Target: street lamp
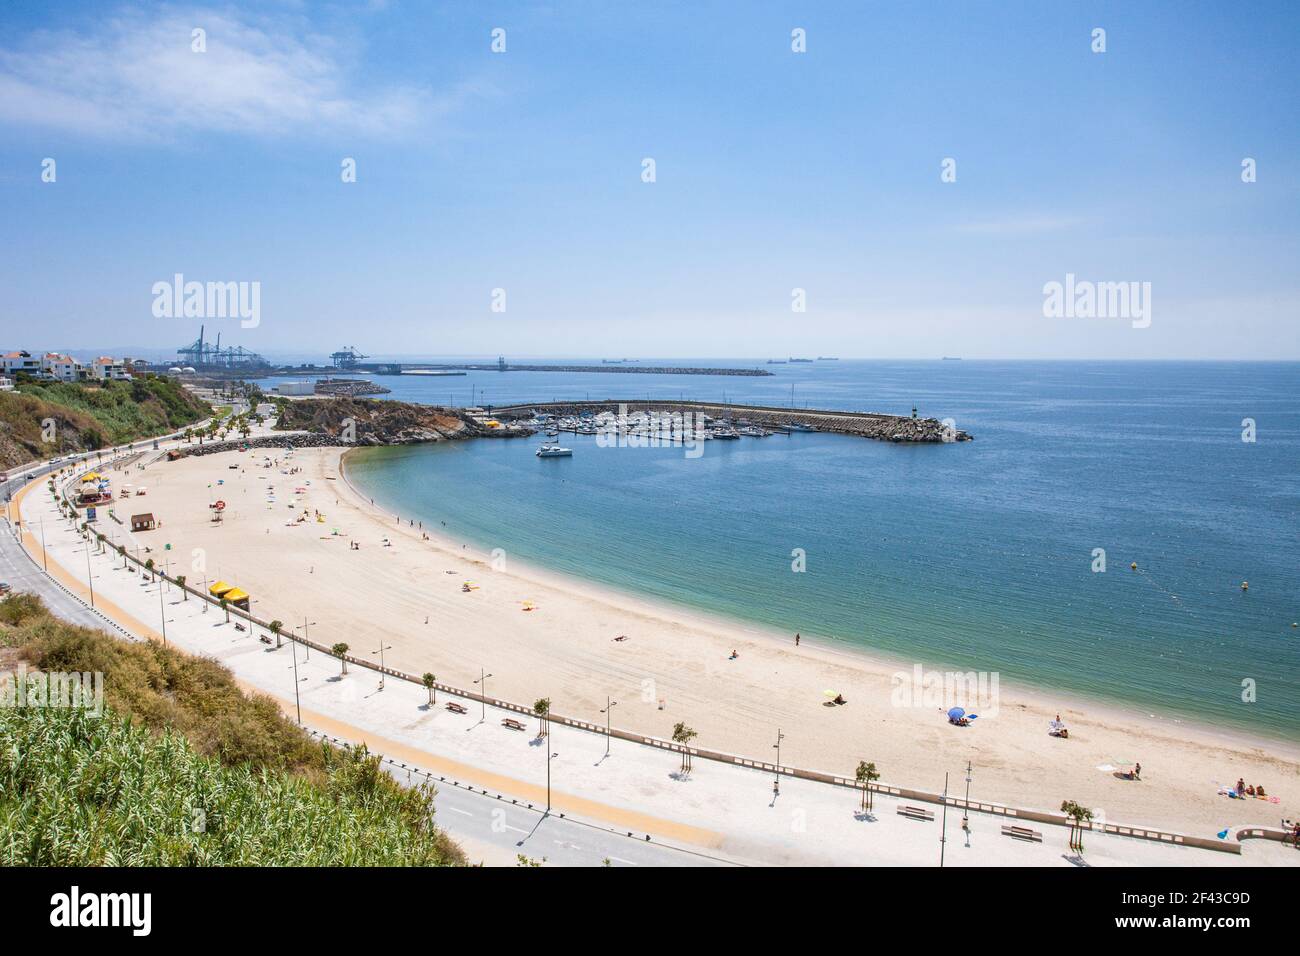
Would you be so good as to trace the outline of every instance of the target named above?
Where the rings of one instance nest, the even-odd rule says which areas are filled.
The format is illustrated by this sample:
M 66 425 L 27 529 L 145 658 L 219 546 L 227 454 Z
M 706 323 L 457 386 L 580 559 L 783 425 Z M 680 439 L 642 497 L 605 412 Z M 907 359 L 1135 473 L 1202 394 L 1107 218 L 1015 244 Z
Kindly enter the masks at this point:
M 372 656 L 377 653 L 380 657 L 381 677 L 378 690 L 383 691 L 385 684 L 383 652 L 387 649 L 391 649 L 393 645 L 384 645 L 381 638 L 379 649 L 371 652 Z
M 784 738 L 784 735 L 778 727 L 777 739 L 774 747 L 776 754 L 775 775 L 773 785 L 773 789 L 774 795 L 779 795 L 780 757 L 780 750 L 781 742 Z
M 302 625 L 304 633 L 303 638 L 305 649 L 305 661 L 309 661 L 310 657 L 310 645 L 308 642 L 308 626 L 317 626 L 317 622 L 308 622 L 305 615 L 304 617 L 304 624 Z
M 299 694 L 299 683 L 298 670 L 296 656 L 296 641 L 291 641 L 291 646 L 293 653 L 293 661 L 295 692 L 295 705 L 297 716 L 297 722 L 301 727 L 301 712 Z
M 163 591 L 163 578 L 159 577 L 158 588 L 160 603 L 160 615 L 162 623 L 162 635 L 164 648 L 167 645 L 165 609 Z
M 607 743 L 605 756 L 608 757 L 610 752 L 610 712 L 613 706 L 617 706 L 617 702 L 611 700 L 607 694 L 607 707 L 600 712 L 606 715 L 606 733 Z
M 87 531 L 86 542 L 87 574 L 88 578 L 88 584 L 90 595 L 90 605 L 93 610 L 95 606 L 93 587 L 93 579 L 90 556 L 91 541 L 92 535 Z
M 552 758 L 558 756 L 558 753 L 552 752 L 548 746 L 547 769 L 547 798 L 546 811 L 548 814 L 551 810 L 551 762 Z
M 481 666 L 481 675 L 480 679 L 472 682 L 481 686 L 481 722 L 485 722 L 486 692 L 486 679 L 494 675 L 490 673 L 485 673 Z M 548 765 L 548 773 L 549 771 L 549 763 Z
M 971 762 L 968 759 L 968 764 L 966 774 L 966 791 L 962 824 L 963 829 L 969 831 L 969 823 L 968 819 L 969 805 L 969 794 L 970 784 L 972 780 L 971 772 L 972 768 Z
M 941 833 L 941 852 L 940 867 L 942 868 L 944 864 L 944 854 L 946 842 L 946 817 L 949 773 L 945 772 L 945 782 L 943 794 L 943 809 Z

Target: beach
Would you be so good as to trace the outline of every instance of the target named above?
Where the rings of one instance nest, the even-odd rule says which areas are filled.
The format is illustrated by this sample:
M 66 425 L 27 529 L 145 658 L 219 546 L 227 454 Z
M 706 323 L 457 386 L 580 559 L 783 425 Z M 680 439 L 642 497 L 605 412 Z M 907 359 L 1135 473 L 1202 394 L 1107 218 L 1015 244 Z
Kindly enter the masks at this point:
M 257 449 L 157 462 L 123 480 L 148 487 L 148 496 L 117 504 L 118 516 L 150 510 L 162 527 L 133 535 L 132 542 L 197 586 L 221 579 L 250 592 L 256 617 L 308 629 L 314 643 L 348 643 L 351 655 L 381 657 L 387 666 L 471 690 L 485 672 L 489 695 L 526 704 L 546 696 L 555 712 L 602 724 L 608 695 L 614 727 L 666 739 L 680 720 L 698 732 L 695 745 L 771 762 L 779 729 L 782 764 L 852 777 L 859 760 L 874 761 L 884 784 L 940 792 L 948 771 L 952 790 L 964 788 L 967 763 L 972 767 L 971 799 L 1053 811 L 1070 798 L 1116 821 L 1209 836 L 1231 824 L 1276 824 L 1295 813 L 1300 754 L 1284 745 L 1222 734 L 1211 728 L 1131 715 L 1115 708 L 1000 683 L 996 706 L 966 727 L 951 726 L 942 709 L 917 696 L 901 705 L 894 676 L 927 661 L 887 660 L 781 635 L 642 599 L 489 554 L 373 508 L 340 474 L 341 449 L 295 450 Z M 1217 790 L 1240 779 L 1263 786 L 1281 800 L 1230 800 Z M 1141 780 L 1123 780 L 1108 769 L 1124 759 L 1142 763 Z M 1047 735 L 1048 723 L 1058 714 L 1071 731 L 1068 740 Z M 209 503 L 224 499 L 223 521 L 214 524 Z M 124 529 L 105 521 L 100 528 L 125 543 Z M 842 707 L 829 702 L 827 690 L 844 696 Z

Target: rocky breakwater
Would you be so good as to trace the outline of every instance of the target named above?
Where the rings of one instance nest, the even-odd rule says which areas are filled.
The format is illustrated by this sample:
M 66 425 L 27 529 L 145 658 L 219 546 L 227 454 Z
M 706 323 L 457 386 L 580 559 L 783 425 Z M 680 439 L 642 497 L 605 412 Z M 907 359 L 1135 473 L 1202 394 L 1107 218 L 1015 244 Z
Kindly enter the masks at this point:
M 206 455 L 246 448 L 359 447 L 415 444 L 480 437 L 516 437 L 531 434 L 531 429 L 513 425 L 493 428 L 453 409 L 388 401 L 370 401 L 338 396 L 326 399 L 307 399 L 284 403 L 275 427 L 281 434 L 185 445 L 176 450 L 180 456 Z
M 501 421 L 529 420 L 533 415 L 543 413 L 558 417 L 646 412 L 688 415 L 703 414 L 713 421 L 750 424 L 779 431 L 805 425 L 818 431 L 849 435 L 888 442 L 937 444 L 971 441 L 973 436 L 950 423 L 934 418 L 921 418 L 875 413 L 831 410 L 795 409 L 767 406 L 690 402 L 617 401 L 608 400 L 597 402 L 547 402 L 497 407 L 494 412 Z
M 530 434 L 530 429 L 509 425 L 492 427 L 455 409 L 391 401 L 370 401 L 346 397 L 286 402 L 276 426 L 277 430 L 303 431 L 335 438 L 337 444 L 366 446 L 403 445 L 478 437 L 515 437 Z

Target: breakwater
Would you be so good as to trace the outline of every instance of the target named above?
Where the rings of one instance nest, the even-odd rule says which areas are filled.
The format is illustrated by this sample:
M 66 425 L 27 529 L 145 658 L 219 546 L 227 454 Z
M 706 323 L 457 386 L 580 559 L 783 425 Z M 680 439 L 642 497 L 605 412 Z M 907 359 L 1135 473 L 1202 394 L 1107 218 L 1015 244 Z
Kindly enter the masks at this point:
M 502 362 L 487 364 L 427 364 L 383 363 L 359 365 L 355 367 L 384 375 L 410 374 L 416 372 L 451 371 L 455 370 L 508 372 L 513 371 L 540 372 L 599 373 L 767 377 L 774 373 L 761 369 L 749 368 L 680 367 L 625 365 L 617 364 L 592 365 L 516 364 Z
M 944 443 L 968 441 L 973 437 L 951 424 L 935 419 L 852 411 L 819 410 L 685 401 L 606 401 L 595 402 L 546 402 L 494 407 L 491 412 L 502 421 L 529 418 L 538 413 L 560 416 L 609 413 L 618 414 L 622 407 L 630 414 L 645 412 L 676 414 L 703 414 L 715 419 L 749 423 L 783 430 L 791 425 L 802 426 L 820 431 L 902 443 Z

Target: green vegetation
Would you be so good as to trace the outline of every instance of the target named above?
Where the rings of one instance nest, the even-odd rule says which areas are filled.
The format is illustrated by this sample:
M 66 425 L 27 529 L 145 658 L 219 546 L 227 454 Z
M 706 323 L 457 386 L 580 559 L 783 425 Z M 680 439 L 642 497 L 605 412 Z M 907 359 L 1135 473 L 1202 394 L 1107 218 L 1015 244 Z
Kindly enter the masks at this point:
M 147 374 L 130 381 L 111 381 L 100 383 L 43 382 L 21 376 L 14 392 L 0 394 L 0 467 L 8 467 L 38 458 L 101 448 L 173 431 L 210 415 L 210 408 L 171 379 Z M 51 434 L 44 423 L 52 418 L 54 426 Z
M 244 696 L 225 667 L 154 644 L 129 644 L 55 619 L 31 595 L 14 595 L 0 603 L 0 661 L 19 655 L 39 671 L 104 673 L 105 713 L 98 719 L 72 708 L 0 707 L 0 865 L 461 865 L 464 855 L 433 824 L 432 790 L 401 788 L 363 748 L 347 751 L 316 742 L 283 716 L 271 698 Z

